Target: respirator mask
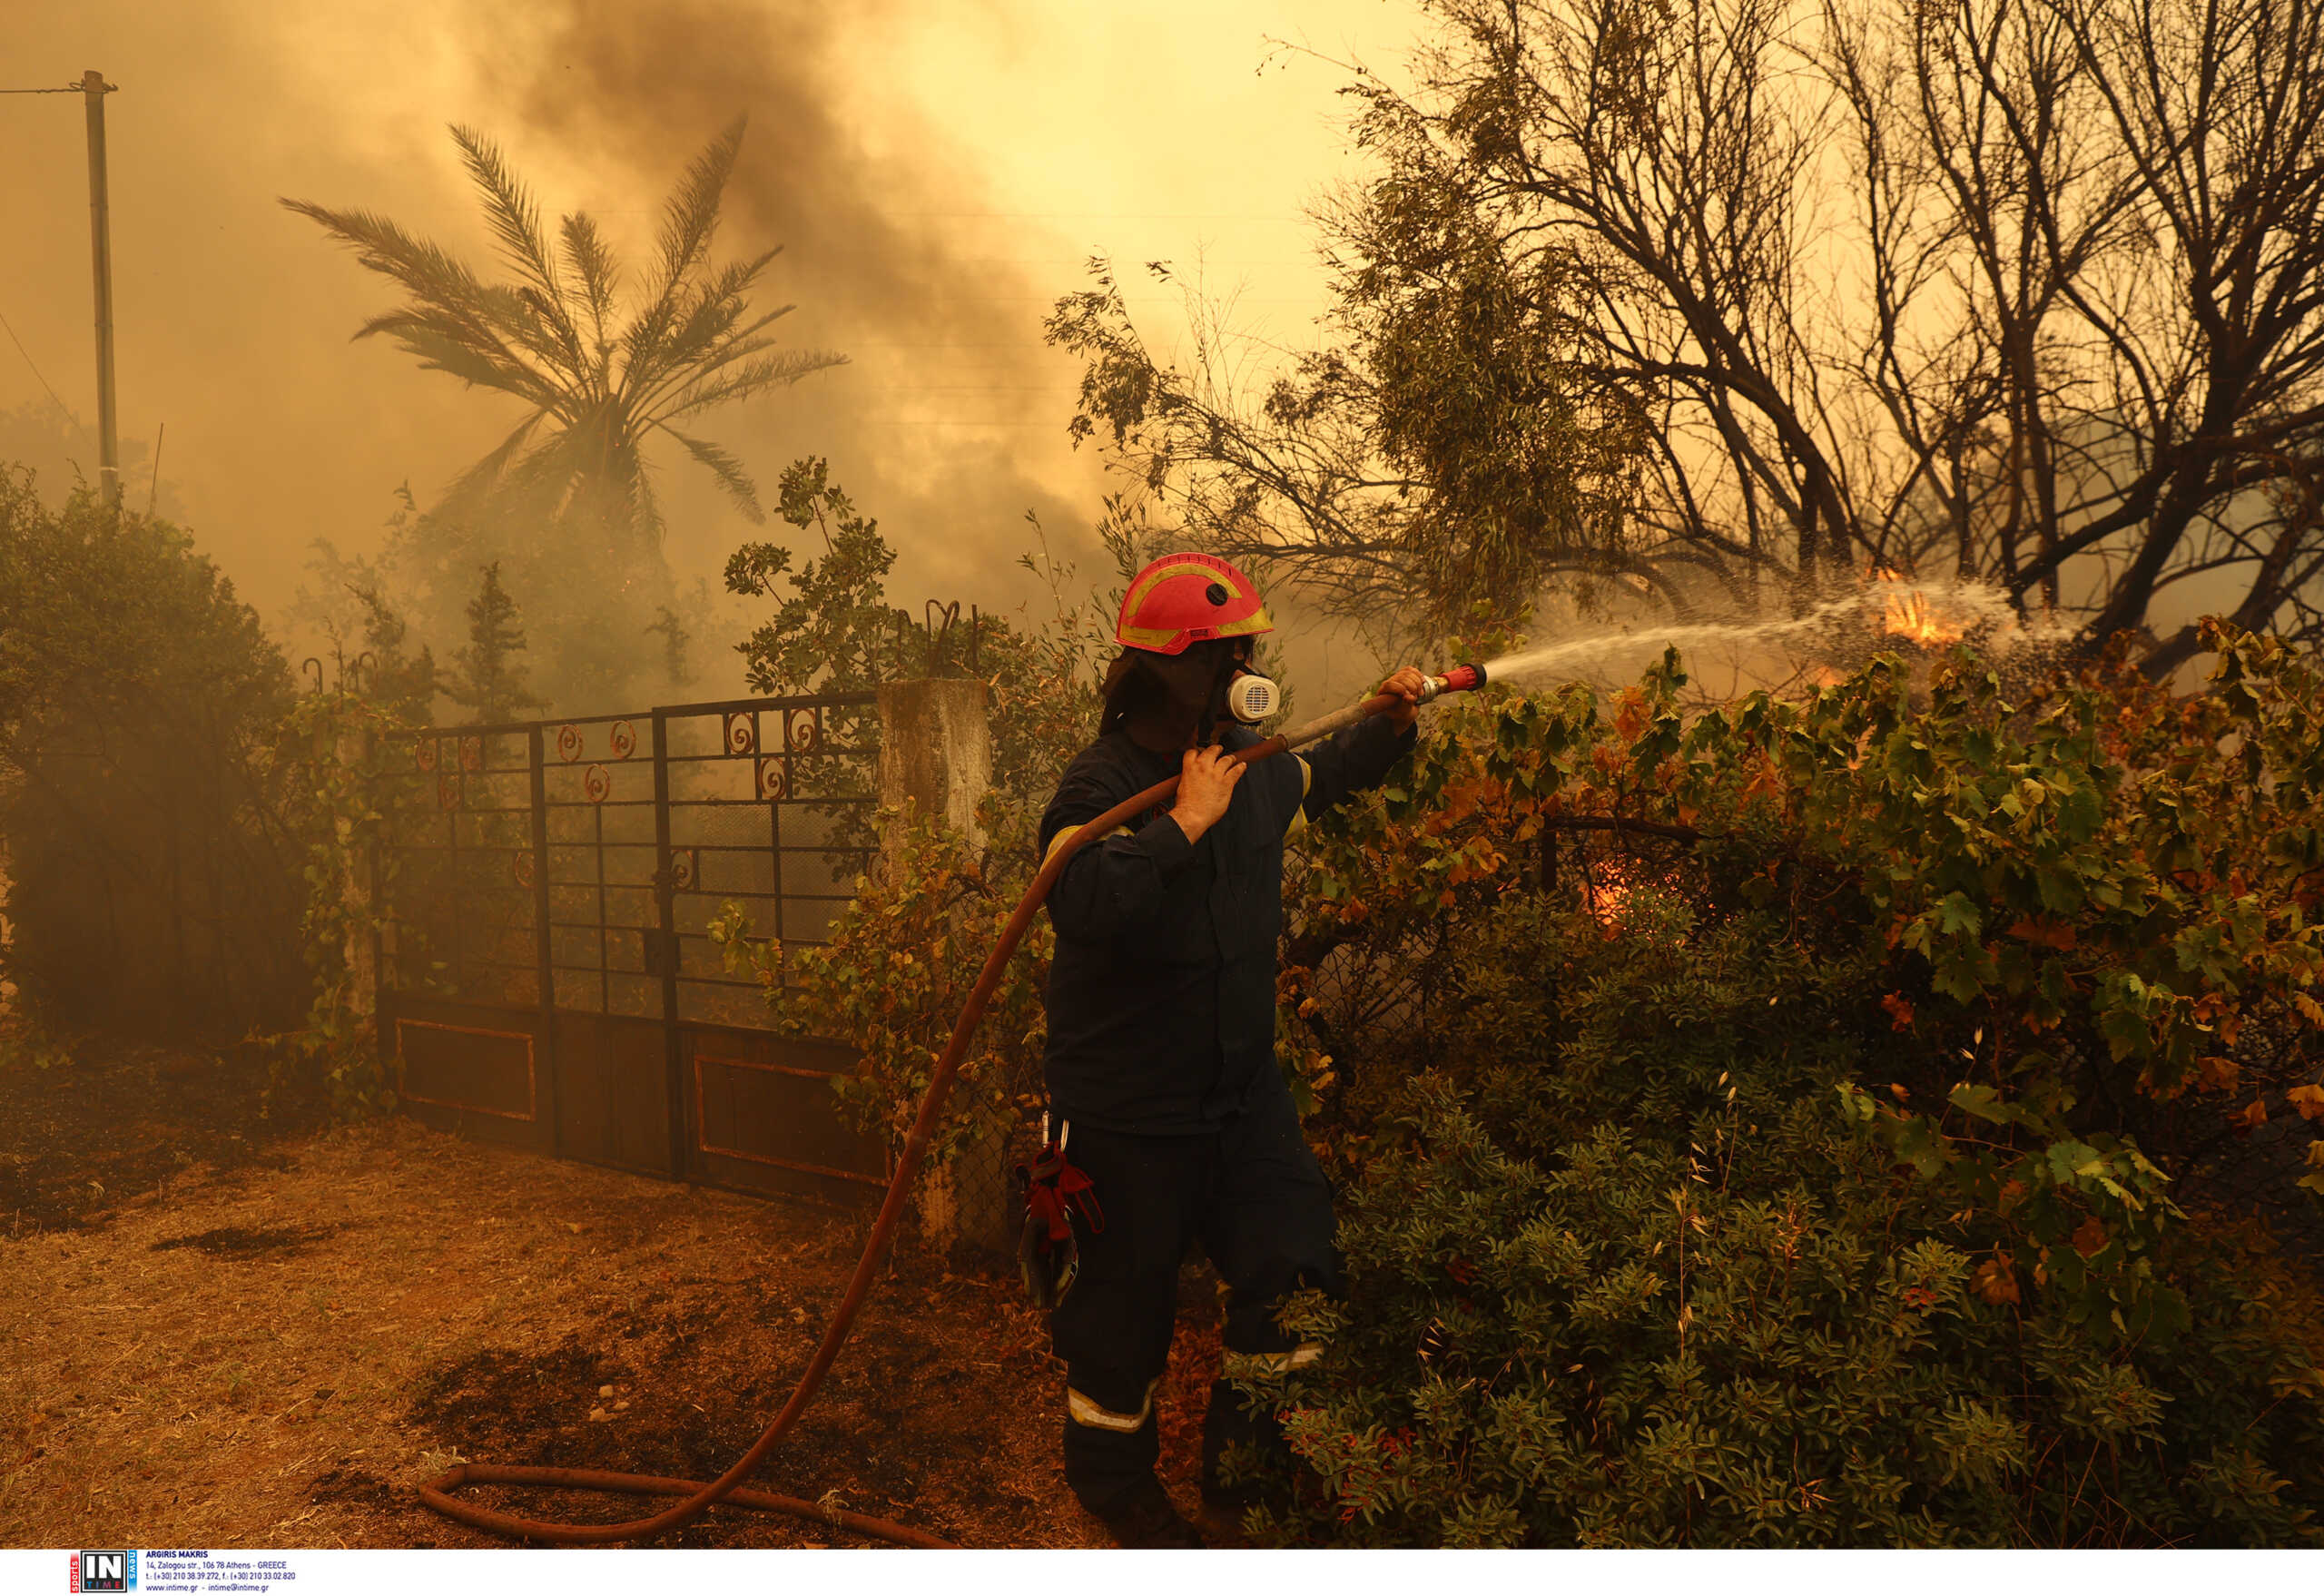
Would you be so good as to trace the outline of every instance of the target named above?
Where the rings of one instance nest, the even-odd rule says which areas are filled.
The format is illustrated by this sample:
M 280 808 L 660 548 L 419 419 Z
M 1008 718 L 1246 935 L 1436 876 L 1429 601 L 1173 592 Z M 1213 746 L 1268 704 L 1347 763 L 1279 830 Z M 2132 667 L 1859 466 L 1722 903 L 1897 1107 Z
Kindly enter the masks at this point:
M 1281 704 L 1281 691 L 1272 679 L 1250 670 L 1230 644 L 1211 645 L 1219 654 L 1201 710 L 1197 741 L 1205 745 L 1214 742 L 1221 721 L 1253 727 L 1273 715 Z
M 1239 656 L 1237 644 L 1226 640 L 1207 640 L 1193 645 L 1177 656 L 1150 656 L 1146 662 L 1177 702 L 1196 710 L 1198 744 L 1211 744 L 1221 723 L 1256 725 L 1279 711 L 1282 702 L 1281 690 L 1274 680 L 1252 671 Z
M 1275 680 L 1239 665 L 1229 675 L 1223 689 L 1223 714 L 1243 725 L 1254 726 L 1273 716 L 1281 706 L 1281 692 Z

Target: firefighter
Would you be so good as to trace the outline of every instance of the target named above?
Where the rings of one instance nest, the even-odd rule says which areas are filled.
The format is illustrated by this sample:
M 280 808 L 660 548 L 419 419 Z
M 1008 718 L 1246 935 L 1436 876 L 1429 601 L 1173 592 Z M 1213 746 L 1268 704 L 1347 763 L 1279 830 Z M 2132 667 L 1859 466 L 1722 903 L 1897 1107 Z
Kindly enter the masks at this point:
M 1204 1518 L 1225 1532 L 1245 1500 L 1220 1483 L 1217 1463 L 1228 1444 L 1281 1445 L 1273 1415 L 1247 1410 L 1227 1379 L 1275 1376 L 1322 1354 L 1279 1329 L 1273 1312 L 1285 1294 L 1303 1286 L 1341 1289 L 1331 1192 L 1303 1136 L 1273 1049 L 1282 852 L 1285 833 L 1381 779 L 1411 745 L 1424 676 L 1406 667 L 1382 685 L 1406 702 L 1307 750 L 1236 766 L 1224 756 L 1260 740 L 1229 713 L 1229 686 L 1250 675 L 1253 639 L 1274 628 L 1256 586 L 1231 564 L 1203 554 L 1174 554 L 1147 566 L 1131 584 L 1121 607 L 1098 737 L 1068 768 L 1041 823 L 1041 846 L 1049 850 L 1104 811 L 1175 773 L 1182 778 L 1173 803 L 1082 848 L 1048 899 L 1057 940 L 1048 990 L 1047 1089 L 1066 1158 L 1092 1183 L 1094 1199 L 1075 1214 L 1078 1273 L 1050 1315 L 1054 1349 L 1068 1369 L 1064 1473 L 1078 1498 L 1126 1546 L 1199 1546 L 1203 1542 L 1159 1486 L 1154 1394 L 1173 1338 L 1180 1262 L 1199 1244 L 1226 1285 L 1226 1374 L 1212 1389 L 1204 1428 Z M 1271 703 L 1267 684 L 1242 682 L 1235 704 Z

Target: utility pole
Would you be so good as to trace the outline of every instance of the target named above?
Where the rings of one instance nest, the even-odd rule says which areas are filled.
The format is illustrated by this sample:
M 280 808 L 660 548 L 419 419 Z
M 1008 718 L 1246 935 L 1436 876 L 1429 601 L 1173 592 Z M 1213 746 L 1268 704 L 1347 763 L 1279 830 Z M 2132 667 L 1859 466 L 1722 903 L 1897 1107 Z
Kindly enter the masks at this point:
M 86 108 L 97 363 L 101 496 L 107 507 L 118 507 L 121 493 L 115 391 L 108 196 L 104 120 L 104 95 L 114 89 L 97 70 L 86 70 L 81 84 Z

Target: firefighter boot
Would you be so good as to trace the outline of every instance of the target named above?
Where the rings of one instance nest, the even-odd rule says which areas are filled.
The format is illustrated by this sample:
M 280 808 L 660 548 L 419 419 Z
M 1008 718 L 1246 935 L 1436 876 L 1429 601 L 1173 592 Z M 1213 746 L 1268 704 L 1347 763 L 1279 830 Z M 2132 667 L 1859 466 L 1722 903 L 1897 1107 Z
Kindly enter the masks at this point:
M 1201 1534 L 1178 1511 L 1157 1479 L 1149 1473 L 1116 1498 L 1091 1509 L 1121 1547 L 1138 1549 L 1202 1549 L 1206 1543 Z

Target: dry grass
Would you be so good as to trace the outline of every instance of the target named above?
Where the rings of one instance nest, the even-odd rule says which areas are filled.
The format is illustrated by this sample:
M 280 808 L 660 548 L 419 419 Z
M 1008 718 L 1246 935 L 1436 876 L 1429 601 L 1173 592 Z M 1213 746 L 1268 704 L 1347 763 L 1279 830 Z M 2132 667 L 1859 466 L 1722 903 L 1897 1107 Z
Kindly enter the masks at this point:
M 493 1543 L 419 1507 L 411 1487 L 454 1459 L 597 1466 L 705 1478 L 737 1455 L 790 1387 L 854 1260 L 861 1220 L 465 1143 L 399 1119 L 286 1143 L 271 1167 L 189 1171 L 85 1226 L 0 1238 L 0 1544 L 471 1545 Z M 1102 1532 L 1072 1504 L 1056 1464 L 1062 1389 L 1041 1325 L 1004 1282 L 953 1275 L 908 1256 L 881 1285 L 822 1399 L 760 1475 L 769 1487 L 901 1519 L 965 1545 L 1101 1545 Z M 821 1529 L 749 1513 L 720 1512 L 675 1538 L 679 1545 L 778 1545 L 827 1542 Z M 501 1496 L 521 1512 L 631 1517 L 635 1500 Z M 1191 1481 L 1191 1432 L 1173 1424 L 1165 1468 L 1182 1493 Z M 1187 1338 L 1185 1384 L 1215 1353 L 1215 1334 Z

